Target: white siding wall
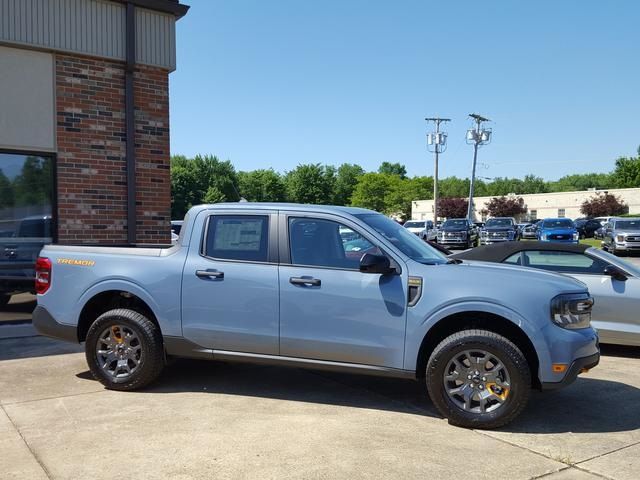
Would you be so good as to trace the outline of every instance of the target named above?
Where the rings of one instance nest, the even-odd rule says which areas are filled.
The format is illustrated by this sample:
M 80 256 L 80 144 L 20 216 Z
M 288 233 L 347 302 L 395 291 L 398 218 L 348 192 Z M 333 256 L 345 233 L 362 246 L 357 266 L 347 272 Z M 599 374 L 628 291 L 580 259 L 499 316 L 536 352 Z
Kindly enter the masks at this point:
M 0 0 L 0 43 L 22 45 L 40 48 L 121 60 L 125 60 L 125 26 L 126 8 L 124 4 L 102 0 Z M 166 68 L 172 71 L 175 67 L 175 19 L 172 15 L 136 7 L 136 34 L 137 40 L 136 59 L 138 63 Z
M 535 209 L 539 218 L 557 217 L 560 209 L 564 209 L 566 218 L 576 219 L 583 216 L 579 210 L 584 201 L 593 197 L 596 191 L 576 191 L 574 192 L 565 192 L 538 194 L 518 195 L 523 198 L 529 214 Z M 628 205 L 630 213 L 640 213 L 640 188 L 630 188 L 626 189 L 613 189 L 603 190 L 620 197 Z M 431 219 L 433 215 L 433 200 L 417 200 L 412 203 L 412 219 Z M 476 218 L 480 219 L 479 211 L 483 210 L 492 197 L 476 197 L 474 201 L 476 210 Z

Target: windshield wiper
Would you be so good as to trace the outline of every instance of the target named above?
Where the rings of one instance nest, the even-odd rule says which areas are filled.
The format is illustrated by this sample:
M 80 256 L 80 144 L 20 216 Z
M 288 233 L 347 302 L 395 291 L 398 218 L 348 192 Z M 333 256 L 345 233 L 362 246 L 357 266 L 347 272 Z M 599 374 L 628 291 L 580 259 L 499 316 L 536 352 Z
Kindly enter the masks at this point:
M 449 264 L 459 264 L 463 262 L 461 259 L 453 258 L 449 258 L 446 263 Z

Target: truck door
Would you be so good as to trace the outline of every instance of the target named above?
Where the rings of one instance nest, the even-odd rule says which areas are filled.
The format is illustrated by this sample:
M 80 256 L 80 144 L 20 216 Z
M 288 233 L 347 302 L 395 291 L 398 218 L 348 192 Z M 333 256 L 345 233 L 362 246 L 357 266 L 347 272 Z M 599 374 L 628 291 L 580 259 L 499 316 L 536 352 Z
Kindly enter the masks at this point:
M 278 218 L 275 212 L 262 210 L 252 211 L 244 209 L 242 211 L 214 210 L 202 212 L 204 222 L 197 217 L 183 274 L 182 303 L 182 325 L 184 337 L 205 348 L 238 352 L 270 354 L 279 354 L 279 306 L 276 223 Z
M 407 282 L 406 267 L 401 275 L 386 275 L 363 273 L 359 272 L 359 261 L 364 253 L 383 253 L 369 237 L 354 224 L 335 216 L 301 214 L 293 214 L 280 216 L 280 354 L 285 356 L 399 368 L 403 368 L 404 340 L 406 324 Z

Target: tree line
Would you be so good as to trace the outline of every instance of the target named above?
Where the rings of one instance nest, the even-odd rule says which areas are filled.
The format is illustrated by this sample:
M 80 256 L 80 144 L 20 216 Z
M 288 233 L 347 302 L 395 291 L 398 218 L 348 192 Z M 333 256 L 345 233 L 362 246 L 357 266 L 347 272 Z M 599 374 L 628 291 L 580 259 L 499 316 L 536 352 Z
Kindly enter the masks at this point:
M 410 218 L 412 200 L 433 199 L 433 176 L 408 176 L 404 164 L 383 162 L 376 172 L 367 172 L 359 165 L 347 163 L 337 166 L 316 164 L 301 164 L 289 172 L 280 173 L 271 168 L 237 172 L 230 160 L 221 160 L 211 155 L 198 155 L 193 158 L 177 155 L 171 158 L 172 218 L 181 219 L 190 207 L 201 203 L 232 202 L 243 199 L 259 202 L 286 202 L 359 206 L 385 213 Z M 475 196 L 502 197 L 511 193 L 516 195 L 581 190 L 615 188 L 640 187 L 640 146 L 637 157 L 622 157 L 616 160 L 614 170 L 608 173 L 594 173 L 567 175 L 555 181 L 547 181 L 533 174 L 526 175 L 523 179 L 502 177 L 488 181 L 476 179 Z M 463 199 L 469 193 L 469 179 L 454 177 L 439 179 L 440 208 L 454 201 L 444 199 Z M 464 202 L 457 201 L 457 207 L 461 210 Z

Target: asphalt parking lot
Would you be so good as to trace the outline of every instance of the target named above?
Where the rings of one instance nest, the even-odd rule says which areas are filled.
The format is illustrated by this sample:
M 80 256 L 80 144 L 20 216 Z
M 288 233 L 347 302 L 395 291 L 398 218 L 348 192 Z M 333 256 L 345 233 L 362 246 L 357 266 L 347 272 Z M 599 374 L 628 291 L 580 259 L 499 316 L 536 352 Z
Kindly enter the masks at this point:
M 0 478 L 58 479 L 169 478 L 187 479 L 214 478 L 404 478 L 510 478 L 590 479 L 597 478 L 637 479 L 640 462 L 640 348 L 605 348 L 601 365 L 563 391 L 534 395 L 528 409 L 515 423 L 497 432 L 471 431 L 449 426 L 437 413 L 417 383 L 400 380 L 314 372 L 295 369 L 210 362 L 178 361 L 166 370 L 156 385 L 140 393 L 109 392 L 91 378 L 79 347 L 39 337 L 0 339 Z

